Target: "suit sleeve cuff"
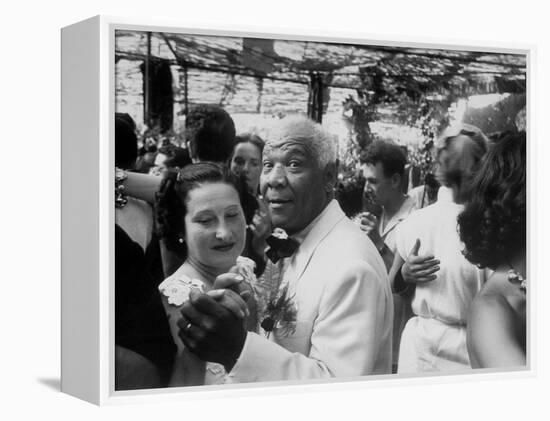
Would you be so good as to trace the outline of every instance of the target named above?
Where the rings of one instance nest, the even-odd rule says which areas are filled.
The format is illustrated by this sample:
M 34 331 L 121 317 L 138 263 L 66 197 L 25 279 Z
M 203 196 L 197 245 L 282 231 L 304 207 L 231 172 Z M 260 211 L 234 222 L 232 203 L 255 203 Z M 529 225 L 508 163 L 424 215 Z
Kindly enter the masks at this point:
M 253 332 L 248 332 L 241 352 L 235 364 L 232 369 L 226 376 L 225 383 L 240 383 L 264 381 L 275 380 L 279 380 L 281 376 L 280 369 L 276 364 L 281 358 L 285 358 L 289 352 L 278 345 Z
M 251 337 L 256 333 L 248 332 L 242 349 L 240 354 L 236 362 L 231 371 L 227 373 L 225 383 L 238 383 L 247 381 L 242 378 L 242 374 L 247 372 L 247 366 L 251 365 L 247 361 L 247 354 L 250 354 L 251 341 L 255 340 Z M 253 380 L 247 380 L 250 381 L 255 381 Z

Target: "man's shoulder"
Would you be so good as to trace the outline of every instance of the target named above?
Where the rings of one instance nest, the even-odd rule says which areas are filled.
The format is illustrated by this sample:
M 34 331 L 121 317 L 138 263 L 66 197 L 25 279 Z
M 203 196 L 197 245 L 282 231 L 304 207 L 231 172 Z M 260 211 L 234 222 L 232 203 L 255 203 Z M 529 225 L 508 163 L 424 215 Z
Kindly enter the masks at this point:
M 415 199 L 409 195 L 407 195 L 404 200 L 399 209 L 396 213 L 391 219 L 397 219 L 400 223 L 405 220 L 414 212 L 420 209 L 419 205 Z
M 408 217 L 401 222 L 401 226 L 418 226 L 418 224 L 429 224 L 434 218 L 438 218 L 444 210 L 442 204 L 437 202 L 420 209 L 412 209 Z
M 319 245 L 319 258 L 328 266 L 338 267 L 343 266 L 342 262 L 349 262 L 353 261 L 371 266 L 376 271 L 383 269 L 383 263 L 376 248 L 370 239 L 351 221 L 346 217 L 336 224 Z
M 372 243 L 364 233 L 359 228 L 359 227 L 346 217 L 338 222 L 325 238 L 323 242 L 337 244 L 342 249 L 353 249 L 365 247 L 369 247 Z

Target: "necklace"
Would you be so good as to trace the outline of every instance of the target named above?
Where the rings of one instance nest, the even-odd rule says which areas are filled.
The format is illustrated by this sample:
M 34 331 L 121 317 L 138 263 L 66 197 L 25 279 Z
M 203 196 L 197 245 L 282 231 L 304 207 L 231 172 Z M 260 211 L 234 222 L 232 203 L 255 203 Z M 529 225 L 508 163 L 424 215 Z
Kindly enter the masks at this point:
M 524 292 L 526 292 L 527 286 L 527 280 L 518 272 L 510 265 L 510 268 L 507 273 L 507 278 L 509 282 L 519 285 L 519 289 Z

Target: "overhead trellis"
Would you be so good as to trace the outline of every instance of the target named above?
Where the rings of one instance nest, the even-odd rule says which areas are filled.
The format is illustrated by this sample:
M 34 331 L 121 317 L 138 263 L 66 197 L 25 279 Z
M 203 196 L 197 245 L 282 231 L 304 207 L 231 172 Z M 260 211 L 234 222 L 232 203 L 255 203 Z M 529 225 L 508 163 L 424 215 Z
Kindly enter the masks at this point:
M 526 55 L 440 49 L 428 49 L 301 41 L 277 40 L 221 36 L 214 36 L 116 30 L 116 59 L 152 61 L 161 59 L 180 66 L 183 74 L 185 110 L 188 102 L 188 75 L 190 71 L 212 72 L 231 75 L 220 94 L 223 101 L 233 92 L 227 83 L 238 83 L 234 76 L 252 78 L 250 85 L 258 88 L 257 97 L 262 97 L 263 80 L 289 84 L 302 85 L 309 94 L 307 101 L 308 113 L 319 120 L 327 106 L 328 88 L 373 91 L 379 104 L 392 105 L 403 93 L 412 99 L 430 96 L 463 97 L 476 94 L 499 93 L 524 93 L 526 89 Z M 257 110 L 261 107 L 254 103 L 253 108 Z
M 469 51 L 426 49 L 278 40 L 165 33 L 151 33 L 158 47 L 152 53 L 153 57 L 172 59 L 188 67 L 299 83 L 310 84 L 310 72 L 331 73 L 333 78 L 329 86 L 354 89 L 361 85 L 360 73 L 372 71 L 376 68 L 382 70 L 384 79 L 390 83 L 401 83 L 405 80 L 410 80 L 429 89 L 446 84 L 450 87 L 463 85 L 466 78 L 470 84 L 478 85 L 482 93 L 501 92 L 499 81 L 517 92 L 525 92 L 526 56 L 522 54 L 509 54 Z M 128 58 L 144 59 L 147 46 L 145 33 L 117 31 L 117 56 Z

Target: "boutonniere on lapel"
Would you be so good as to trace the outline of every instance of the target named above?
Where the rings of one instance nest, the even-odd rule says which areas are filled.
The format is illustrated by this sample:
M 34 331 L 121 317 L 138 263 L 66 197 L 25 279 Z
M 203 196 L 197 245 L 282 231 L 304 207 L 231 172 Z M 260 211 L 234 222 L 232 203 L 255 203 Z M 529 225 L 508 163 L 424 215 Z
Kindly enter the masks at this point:
M 277 329 L 278 334 L 285 337 L 294 333 L 296 329 L 297 308 L 294 301 L 294 295 L 290 295 L 288 289 L 288 284 L 285 287 L 271 291 L 263 291 L 260 294 L 260 315 L 259 319 L 261 328 L 265 331 L 268 338 L 273 330 Z

